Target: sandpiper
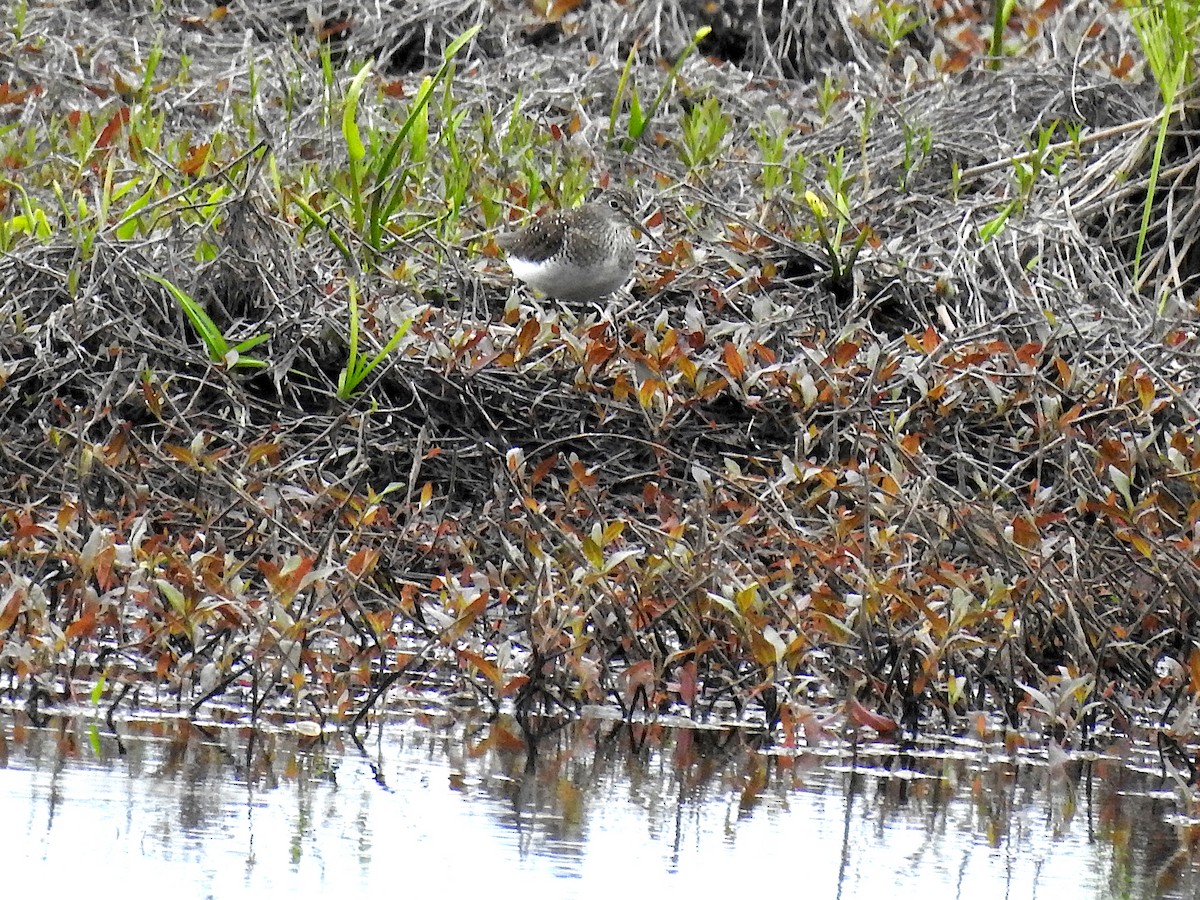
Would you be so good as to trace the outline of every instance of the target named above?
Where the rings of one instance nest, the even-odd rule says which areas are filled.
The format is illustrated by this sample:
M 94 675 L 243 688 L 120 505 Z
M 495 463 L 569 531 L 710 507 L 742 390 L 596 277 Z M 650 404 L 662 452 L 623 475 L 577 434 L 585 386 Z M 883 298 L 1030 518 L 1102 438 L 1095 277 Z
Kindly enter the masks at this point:
M 520 280 L 551 297 L 568 302 L 591 302 L 611 294 L 628 280 L 634 268 L 636 246 L 629 229 L 643 227 L 636 214 L 636 206 L 630 193 L 622 188 L 609 188 L 595 200 L 577 208 L 544 213 L 522 230 L 500 233 L 495 239 L 506 255 L 511 272 Z

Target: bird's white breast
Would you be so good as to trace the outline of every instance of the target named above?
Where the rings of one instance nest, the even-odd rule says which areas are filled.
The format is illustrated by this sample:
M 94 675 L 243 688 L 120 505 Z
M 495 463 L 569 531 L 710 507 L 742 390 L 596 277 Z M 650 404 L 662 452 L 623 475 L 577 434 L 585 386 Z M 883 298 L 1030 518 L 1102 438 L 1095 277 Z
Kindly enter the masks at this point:
M 532 287 L 556 299 L 573 302 L 591 301 L 607 295 L 621 287 L 630 276 L 630 267 L 627 260 L 615 255 L 594 265 L 584 267 L 568 264 L 557 258 L 538 263 L 512 257 L 508 261 L 512 274 Z

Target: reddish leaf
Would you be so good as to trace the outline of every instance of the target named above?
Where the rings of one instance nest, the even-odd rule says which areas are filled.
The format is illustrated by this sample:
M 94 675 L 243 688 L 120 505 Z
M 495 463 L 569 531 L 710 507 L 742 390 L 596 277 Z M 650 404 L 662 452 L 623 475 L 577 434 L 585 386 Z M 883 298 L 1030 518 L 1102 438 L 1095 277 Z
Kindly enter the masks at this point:
M 812 709 L 807 707 L 802 707 L 796 714 L 803 728 L 806 742 L 810 746 L 819 746 L 826 732 L 825 725 Z
M 540 324 L 536 318 L 528 318 L 522 325 L 517 336 L 515 354 L 515 358 L 519 359 L 525 357 L 531 348 L 541 329 Z
M 482 594 L 463 610 L 455 621 L 445 632 L 445 638 L 448 642 L 456 640 L 462 636 L 471 625 L 486 609 L 489 597 L 488 592 Z
M 615 348 L 611 345 L 598 341 L 593 341 L 589 343 L 586 353 L 584 364 L 588 371 L 593 372 L 597 370 L 613 356 L 615 352 Z
M 127 106 L 122 106 L 120 110 L 112 116 L 102 130 L 96 142 L 97 148 L 108 148 L 123 125 L 128 123 L 131 114 Z
M 631 703 L 639 687 L 643 688 L 648 696 L 652 690 L 655 680 L 654 668 L 650 660 L 642 660 L 628 667 L 622 675 L 624 683 L 624 697 L 627 704 Z
M 212 33 L 209 27 L 209 20 L 203 17 L 187 15 L 180 18 L 180 24 L 183 29 L 187 31 L 203 31 Z
M 679 689 L 678 690 L 681 701 L 686 704 L 691 705 L 695 701 L 697 694 L 697 668 L 694 660 L 689 660 L 680 668 L 678 678 Z
M 1190 684 L 1190 690 L 1193 695 L 1200 695 L 1200 648 L 1193 646 L 1192 650 L 1189 656 L 1188 664 Z
M 114 580 L 111 568 L 116 556 L 116 546 L 109 544 L 98 552 L 94 561 L 94 575 L 98 589 L 107 593 L 114 585 Z
M 854 724 L 866 727 L 870 727 L 882 735 L 890 735 L 899 730 L 899 725 L 891 718 L 869 710 L 853 696 L 846 702 L 846 711 L 849 718 Z
M 751 345 L 751 349 L 754 354 L 763 364 L 768 365 L 774 364 L 776 360 L 776 356 L 775 352 L 758 341 L 754 341 Z
M 1058 419 L 1057 426 L 1060 431 L 1065 431 L 1075 421 L 1079 418 L 1083 410 L 1082 404 L 1077 403 L 1064 413 Z
M 599 476 L 593 471 L 589 472 L 578 458 L 573 458 L 570 462 L 570 468 L 574 480 L 578 482 L 580 486 L 591 488 L 596 486 L 599 481 Z
M 4 608 L 0 613 L 0 632 L 7 632 L 15 622 L 17 617 L 21 611 L 26 594 L 23 590 L 15 589 L 12 593 Z
M 206 161 L 211 147 L 210 142 L 198 145 L 194 145 L 189 148 L 188 155 L 179 165 L 179 170 L 184 174 L 193 176 L 198 174 Z
M 355 553 L 346 564 L 346 569 L 354 576 L 359 578 L 374 570 L 380 556 L 379 551 L 372 548 L 362 548 Z
M 836 348 L 833 355 L 834 362 L 840 367 L 848 364 L 857 354 L 860 348 L 858 343 L 851 341 L 842 341 Z
M 511 696 L 518 690 L 526 685 L 530 680 L 527 675 L 517 675 L 505 683 L 500 693 L 502 697 L 507 697 Z
M 18 105 L 23 104 L 30 94 L 30 90 L 13 90 L 8 82 L 2 82 L 0 85 L 0 105 Z
M 274 465 L 279 463 L 280 459 L 280 444 L 273 441 L 271 442 L 256 444 L 250 447 L 247 456 L 247 462 L 252 464 L 264 461 Z
M 495 685 L 499 689 L 502 685 L 502 674 L 496 664 L 478 654 L 468 650 L 458 650 L 459 663 L 466 662 Z
M 1072 378 L 1072 371 L 1068 363 L 1060 357 L 1054 356 L 1053 363 L 1057 373 L 1059 384 L 1064 388 L 1070 385 Z
M 559 460 L 559 454 L 555 453 L 549 455 L 538 464 L 534 469 L 530 477 L 531 485 L 535 486 L 543 480 L 555 466 Z
M 26 538 L 33 538 L 42 539 L 48 537 L 50 533 L 45 527 L 39 524 L 35 523 L 29 515 L 22 513 L 17 518 L 17 527 L 12 535 L 14 539 L 19 540 Z
M 1026 515 L 1020 513 L 1012 520 L 1013 538 L 1014 543 L 1027 550 L 1035 550 L 1040 546 L 1041 536 L 1036 528 Z
M 1037 365 L 1039 356 L 1043 349 L 1043 344 L 1034 342 L 1028 343 L 1016 349 L 1015 354 L 1018 360 L 1026 365 L 1033 366 Z
M 647 377 L 639 386 L 637 393 L 637 397 L 640 405 L 644 408 L 649 407 L 655 394 L 661 389 L 665 389 L 665 385 L 661 380 L 651 377 Z
M 727 341 L 724 346 L 722 355 L 725 364 L 734 380 L 740 380 L 743 378 L 745 369 L 744 362 L 740 353 L 735 345 L 731 342 Z
M 790 702 L 782 704 L 779 709 L 780 728 L 784 736 L 784 746 L 787 748 L 794 748 L 797 746 L 796 735 L 796 729 L 797 721 Z
M 702 400 L 709 400 L 728 387 L 730 383 L 723 377 L 718 377 L 709 382 L 700 390 L 699 395 Z
M 1123 53 L 1115 64 L 1110 65 L 1110 71 L 1112 75 L 1118 78 L 1124 78 L 1133 70 L 1135 63 L 1135 59 L 1130 53 Z M 1099 25 L 1094 30 L 1100 31 Z
M 353 20 L 348 18 L 328 22 L 316 32 L 317 39 L 322 42 L 327 41 L 332 38 L 349 32 L 352 26 Z
M 525 742 L 520 736 L 499 724 L 494 723 L 487 742 L 490 747 L 513 753 L 521 752 L 526 749 Z
M 972 62 L 972 58 L 971 54 L 964 50 L 958 50 L 946 59 L 942 67 L 942 71 L 947 74 L 957 74 L 965 71 Z
M 1138 395 L 1142 408 L 1143 412 L 1149 412 L 1155 397 L 1155 390 L 1154 385 L 1150 377 L 1145 373 L 1140 373 L 1135 380 Z

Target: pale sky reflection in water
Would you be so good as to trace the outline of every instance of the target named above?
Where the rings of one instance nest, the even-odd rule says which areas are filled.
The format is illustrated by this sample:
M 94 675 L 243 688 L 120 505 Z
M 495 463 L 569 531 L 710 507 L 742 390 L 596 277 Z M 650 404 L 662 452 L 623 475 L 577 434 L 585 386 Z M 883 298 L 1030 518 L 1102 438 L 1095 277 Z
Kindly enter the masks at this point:
M 1045 766 L 986 765 L 982 758 L 919 760 L 915 768 L 934 777 L 896 778 L 883 771 L 898 761 L 888 746 L 864 753 L 856 775 L 843 757 L 808 754 L 782 765 L 746 748 L 683 756 L 667 738 L 638 756 L 630 755 L 628 736 L 594 724 L 581 740 L 560 736 L 545 745 L 536 776 L 523 777 L 523 753 L 486 749 L 474 755 L 478 734 L 464 741 L 462 729 L 436 734 L 412 723 L 393 723 L 367 742 L 368 761 L 351 745 L 302 747 L 290 734 L 270 738 L 270 764 L 259 749 L 255 787 L 245 782 L 245 744 L 231 731 L 215 733 L 223 749 L 194 732 L 189 740 L 151 736 L 177 727 L 162 723 L 125 736 L 127 756 L 105 735 L 97 758 L 80 719 L 60 729 L 13 730 L 13 718 L 0 713 L 0 849 L 21 873 L 58 896 L 191 898 L 401 896 L 417 888 L 452 897 L 482 891 L 535 898 L 794 895 L 809 898 L 1094 898 L 1198 895 L 1197 861 L 1189 859 L 1171 890 L 1159 890 L 1147 874 L 1174 850 L 1174 829 L 1161 821 L 1174 803 L 1131 788 L 1144 778 L 1115 765 L 1087 801 L 1084 785 L 1071 778 L 1048 779 Z M 1134 826 L 1143 829 L 1131 838 L 1111 839 Z M 746 783 L 755 799 L 741 808 Z

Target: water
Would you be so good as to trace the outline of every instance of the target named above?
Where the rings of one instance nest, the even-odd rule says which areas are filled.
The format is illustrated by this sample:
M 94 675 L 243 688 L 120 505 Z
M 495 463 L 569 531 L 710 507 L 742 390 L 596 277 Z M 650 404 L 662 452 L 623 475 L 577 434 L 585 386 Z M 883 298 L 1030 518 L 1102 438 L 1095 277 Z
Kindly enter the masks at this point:
M 20 712 L 0 715 L 0 853 L 31 883 L 90 898 L 142 896 L 167 890 L 173 900 L 186 898 L 400 896 L 413 889 L 556 898 L 678 895 L 700 897 L 796 894 L 816 898 L 1042 898 L 1195 897 L 1200 895 L 1199 826 L 1181 807 L 1188 792 L 1164 789 L 1153 756 L 1126 745 L 1092 760 L 1075 758 L 1049 765 L 1037 755 L 959 743 L 900 756 L 891 744 L 809 750 L 756 749 L 754 736 L 734 730 L 685 731 L 588 720 L 541 741 L 532 767 L 512 727 L 443 717 L 392 721 L 368 735 L 364 752 L 338 734 L 316 741 L 283 728 L 255 733 L 239 724 L 200 729 L 181 719 L 157 718 L 118 723 L 119 741 L 101 721 L 69 716 L 35 728 Z

